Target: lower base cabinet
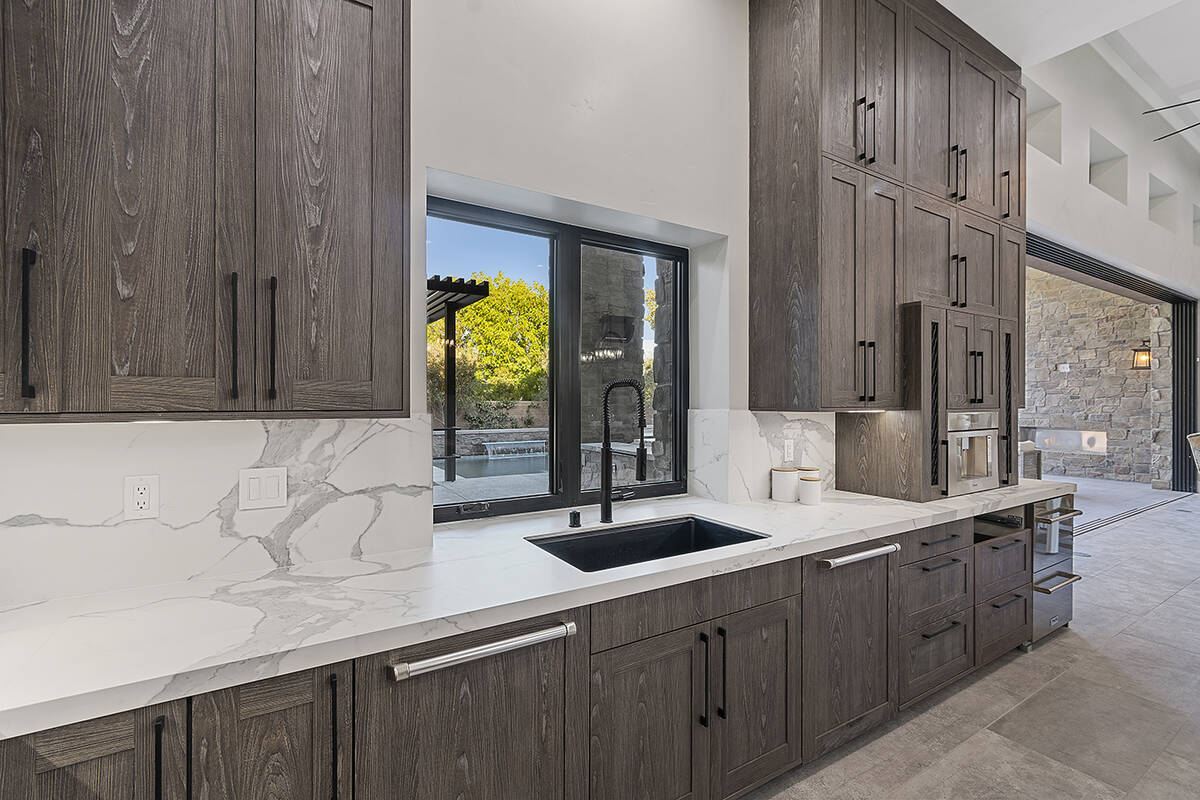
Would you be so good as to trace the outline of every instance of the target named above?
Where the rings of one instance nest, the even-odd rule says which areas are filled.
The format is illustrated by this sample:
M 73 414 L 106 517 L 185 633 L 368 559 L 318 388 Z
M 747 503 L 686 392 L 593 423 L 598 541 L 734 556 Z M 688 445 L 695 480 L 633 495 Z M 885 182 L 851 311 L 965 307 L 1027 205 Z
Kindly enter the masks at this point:
M 899 641 L 899 684 L 898 703 L 903 705 L 958 678 L 975 666 L 974 616 L 972 608 L 956 615 L 933 623 L 901 637 Z
M 355 665 L 355 800 L 444 800 L 451 797 L 473 800 L 583 800 L 586 792 L 585 767 L 565 756 L 586 746 L 587 646 L 585 615 L 571 612 L 356 660 Z M 531 644 L 519 642 L 548 633 L 553 637 Z
M 353 798 L 353 767 L 354 675 L 352 662 L 345 662 L 193 697 L 192 710 L 193 797 L 209 800 L 333 800 Z
M 0 741 L 0 797 L 4 800 L 185 800 L 188 796 L 187 701 L 174 701 L 11 739 Z

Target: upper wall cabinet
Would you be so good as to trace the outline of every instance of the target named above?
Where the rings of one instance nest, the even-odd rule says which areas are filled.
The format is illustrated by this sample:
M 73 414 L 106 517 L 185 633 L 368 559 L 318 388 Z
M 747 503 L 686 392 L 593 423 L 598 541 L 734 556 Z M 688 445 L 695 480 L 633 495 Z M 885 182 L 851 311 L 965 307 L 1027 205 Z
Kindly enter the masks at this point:
M 4 19 L 4 222 L 3 305 L 0 309 L 0 412 L 128 414 L 386 410 L 404 414 L 407 407 L 404 360 L 406 349 L 405 11 L 398 3 L 207 0 L 123 2 L 49 0 L 14 5 Z
M 897 180 L 904 178 L 904 78 L 905 6 L 898 0 L 826 0 L 821 11 L 823 144 L 826 154 Z
M 999 195 L 1001 220 L 1007 225 L 1024 229 L 1026 222 L 1026 187 L 1025 183 L 1026 141 L 1026 92 L 1024 87 L 1004 79 L 1002 86 L 999 122 Z

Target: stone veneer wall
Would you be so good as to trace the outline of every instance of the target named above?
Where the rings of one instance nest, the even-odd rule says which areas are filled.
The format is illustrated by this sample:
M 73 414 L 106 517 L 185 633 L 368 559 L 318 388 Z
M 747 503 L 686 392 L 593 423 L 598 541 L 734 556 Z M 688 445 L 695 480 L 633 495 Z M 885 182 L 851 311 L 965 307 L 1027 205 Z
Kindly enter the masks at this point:
M 1106 431 L 1109 451 L 1103 454 L 1046 451 L 1043 472 L 1078 477 L 1095 477 L 1152 484 L 1156 488 L 1169 488 L 1171 468 L 1172 352 L 1170 306 L 1144 303 L 1030 268 L 1027 286 L 1027 406 L 1020 414 L 1020 425 L 1025 438 L 1036 428 Z M 1131 348 L 1146 339 L 1151 341 L 1153 369 L 1149 371 L 1131 370 Z

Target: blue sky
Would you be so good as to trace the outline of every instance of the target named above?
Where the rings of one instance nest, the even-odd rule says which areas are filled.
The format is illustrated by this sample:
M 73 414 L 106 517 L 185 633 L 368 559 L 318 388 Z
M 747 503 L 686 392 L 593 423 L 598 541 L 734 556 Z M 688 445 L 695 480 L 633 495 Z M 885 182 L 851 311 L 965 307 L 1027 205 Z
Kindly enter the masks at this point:
M 492 275 L 502 271 L 508 277 L 549 285 L 549 240 L 542 237 L 428 216 L 427 221 L 427 237 L 426 248 L 427 276 L 439 275 L 443 277 L 468 278 L 474 271 Z M 646 289 L 654 289 L 654 273 L 652 264 L 647 265 Z M 644 334 L 648 340 L 652 340 L 652 334 L 647 324 Z

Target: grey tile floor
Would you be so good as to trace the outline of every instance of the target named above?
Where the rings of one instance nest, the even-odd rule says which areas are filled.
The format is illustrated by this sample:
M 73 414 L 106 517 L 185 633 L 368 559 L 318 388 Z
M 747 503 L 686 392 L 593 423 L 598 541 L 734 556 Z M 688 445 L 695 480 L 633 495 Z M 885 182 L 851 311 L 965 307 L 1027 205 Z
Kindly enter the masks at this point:
M 1023 798 L 1126 798 L 1130 800 L 1200 799 L 1200 575 L 1200 495 L 1168 504 L 1077 538 L 1076 568 L 1085 578 L 1076 586 L 1074 623 L 1041 642 L 1030 655 L 1016 651 L 904 713 L 888 727 L 766 785 L 750 796 L 754 800 L 959 800 Z
M 1131 511 L 1156 505 L 1173 499 L 1187 497 L 1186 493 L 1154 488 L 1147 484 L 1090 478 L 1064 477 L 1046 474 L 1047 479 L 1058 479 L 1075 483 L 1078 487 L 1076 494 L 1076 507 L 1087 510 L 1085 516 L 1079 519 L 1076 526 L 1084 528 Z

